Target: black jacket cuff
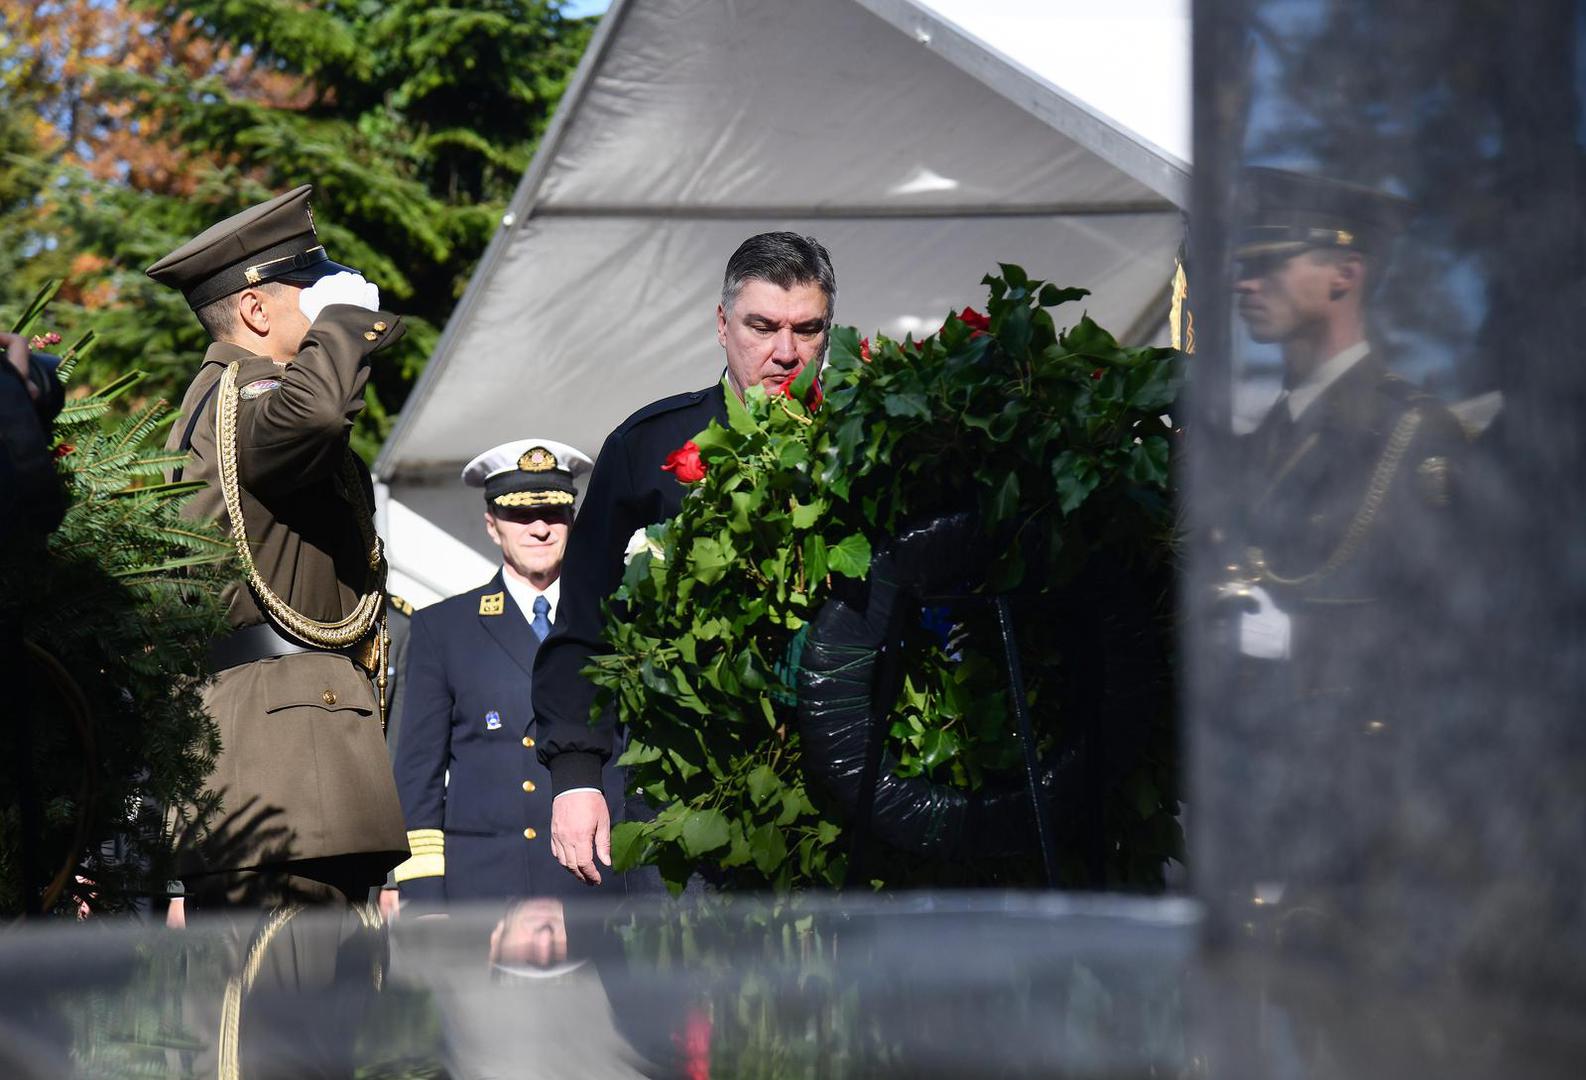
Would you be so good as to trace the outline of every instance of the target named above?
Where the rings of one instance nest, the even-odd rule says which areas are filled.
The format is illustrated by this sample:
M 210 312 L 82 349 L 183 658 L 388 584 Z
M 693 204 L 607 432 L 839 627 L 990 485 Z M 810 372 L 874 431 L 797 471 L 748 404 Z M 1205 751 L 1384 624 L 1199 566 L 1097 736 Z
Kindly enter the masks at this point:
M 551 774 L 553 798 L 564 791 L 576 788 L 602 788 L 602 759 L 597 753 L 578 751 L 565 751 L 549 759 L 547 766 Z

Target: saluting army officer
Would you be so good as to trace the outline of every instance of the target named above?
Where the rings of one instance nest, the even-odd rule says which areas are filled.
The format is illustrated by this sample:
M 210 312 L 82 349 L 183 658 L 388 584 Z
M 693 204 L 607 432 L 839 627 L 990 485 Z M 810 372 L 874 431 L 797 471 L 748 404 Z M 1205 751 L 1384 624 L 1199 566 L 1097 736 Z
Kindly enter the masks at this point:
M 565 873 L 549 849 L 552 787 L 549 773 L 537 758 L 531 676 L 539 647 L 560 614 L 562 561 L 576 497 L 575 480 L 592 469 L 592 460 L 571 447 L 546 439 L 524 439 L 500 445 L 474 458 L 463 471 L 464 483 L 485 490 L 484 526 L 502 554 L 503 567 L 487 584 L 418 611 L 412 620 L 401 737 L 395 749 L 395 769 L 413 857 L 395 870 L 402 901 L 428 907 L 462 901 L 588 893 Z M 612 769 L 605 797 L 610 808 L 621 798 L 620 781 Z
M 370 475 L 349 447 L 349 435 L 362 403 L 372 355 L 404 333 L 399 316 L 378 309 L 378 290 L 355 272 L 330 260 L 315 231 L 306 184 L 218 223 L 148 268 L 151 279 L 180 290 L 213 341 L 187 393 L 168 446 L 191 452 L 179 475 L 205 481 L 189 512 L 221 521 L 236 541 L 242 576 L 224 592 L 231 632 L 215 642 L 210 657 L 218 675 L 203 698 L 219 728 L 221 748 L 209 783 L 222 805 L 207 834 L 188 830 L 178 852 L 189 914 L 210 906 L 361 902 L 408 851 L 384 742 L 377 678 L 383 661 L 384 562 L 373 526 Z

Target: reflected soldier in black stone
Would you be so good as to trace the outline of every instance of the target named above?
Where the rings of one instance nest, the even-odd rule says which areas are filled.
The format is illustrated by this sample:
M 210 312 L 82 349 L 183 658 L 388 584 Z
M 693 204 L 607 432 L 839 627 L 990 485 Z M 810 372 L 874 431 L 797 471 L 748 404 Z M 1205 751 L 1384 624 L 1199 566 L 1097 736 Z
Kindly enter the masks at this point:
M 1392 609 L 1404 590 L 1435 590 L 1465 443 L 1463 429 L 1443 405 L 1391 371 L 1391 350 L 1368 330 L 1367 302 L 1384 268 L 1386 251 L 1408 217 L 1406 202 L 1376 190 L 1277 169 L 1251 168 L 1246 173 L 1248 208 L 1236 251 L 1238 313 L 1253 340 L 1282 346 L 1284 391 L 1246 442 L 1248 516 L 1241 549 L 1231 553 L 1236 580 L 1227 589 L 1242 607 L 1238 625 L 1239 652 L 1253 660 L 1284 661 L 1300 700 L 1348 702 L 1371 639 L 1381 639 L 1386 660 L 1404 646 Z M 1380 695 L 1359 719 L 1367 728 L 1385 722 Z

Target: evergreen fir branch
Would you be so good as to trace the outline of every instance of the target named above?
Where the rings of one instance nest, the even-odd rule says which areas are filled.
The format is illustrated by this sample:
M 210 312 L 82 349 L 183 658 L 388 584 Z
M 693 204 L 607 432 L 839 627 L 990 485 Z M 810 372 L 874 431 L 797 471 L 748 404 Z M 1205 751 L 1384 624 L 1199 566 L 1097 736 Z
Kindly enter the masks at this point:
M 55 428 L 58 440 L 62 442 L 70 441 L 66 429 L 87 424 L 96 421 L 108 413 L 113 406 L 111 402 L 89 398 L 68 401 L 57 416 Z
M 113 493 L 114 496 L 122 498 L 151 498 L 162 499 L 179 496 L 201 490 L 207 485 L 203 480 L 180 480 L 131 488 Z M 157 460 L 161 464 L 181 464 L 187 459 L 187 454 L 173 455 L 163 455 Z
M 133 413 L 119 424 L 111 436 L 113 447 L 118 448 L 141 445 L 148 438 L 168 419 L 171 411 L 167 403 L 162 398 Z
M 26 334 L 34 322 L 43 312 L 59 290 L 61 282 L 56 279 L 46 282 L 38 291 L 13 326 L 11 332 L 18 334 Z
M 232 546 L 230 542 L 211 533 L 174 525 L 160 525 L 151 527 L 151 532 L 155 535 L 170 539 L 174 545 L 195 549 L 208 550 L 213 553 L 219 553 L 223 555 L 231 550 Z
M 212 554 L 170 559 L 155 565 L 142 565 L 119 568 L 112 571 L 113 576 L 122 580 L 135 580 L 140 578 L 157 577 L 180 570 L 200 566 L 215 565 L 224 559 L 224 554 Z
M 93 330 L 89 330 L 80 336 L 61 356 L 61 362 L 57 370 L 57 378 L 64 383 L 69 379 L 79 363 L 91 349 L 96 339 L 96 335 Z

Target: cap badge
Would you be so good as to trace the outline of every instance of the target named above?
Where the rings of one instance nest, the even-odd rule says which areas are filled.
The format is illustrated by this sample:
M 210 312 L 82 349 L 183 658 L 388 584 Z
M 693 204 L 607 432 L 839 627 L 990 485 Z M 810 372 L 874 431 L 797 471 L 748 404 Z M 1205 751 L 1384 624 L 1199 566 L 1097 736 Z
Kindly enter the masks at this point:
M 504 613 L 504 591 L 481 596 L 477 613 L 482 616 L 498 616 Z
M 559 467 L 555 456 L 546 448 L 542 446 L 537 446 L 530 449 L 519 458 L 517 466 L 519 470 L 530 472 L 542 472 L 555 470 Z
M 1336 241 L 1339 246 L 1347 247 L 1352 245 L 1355 239 L 1353 233 L 1347 230 L 1336 230 Z

